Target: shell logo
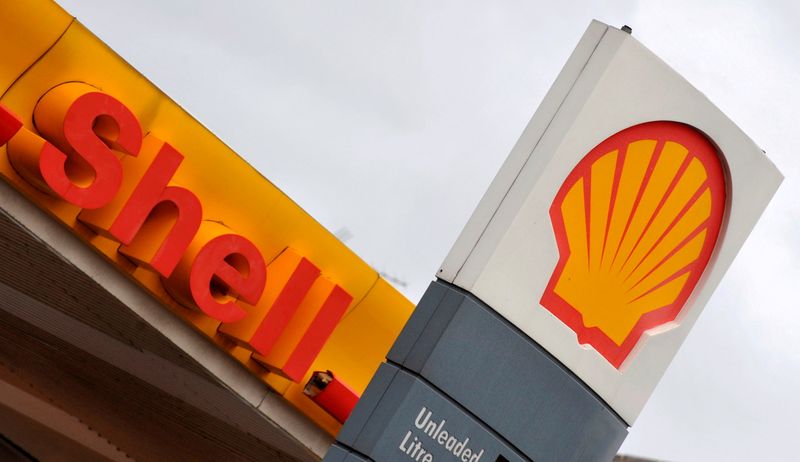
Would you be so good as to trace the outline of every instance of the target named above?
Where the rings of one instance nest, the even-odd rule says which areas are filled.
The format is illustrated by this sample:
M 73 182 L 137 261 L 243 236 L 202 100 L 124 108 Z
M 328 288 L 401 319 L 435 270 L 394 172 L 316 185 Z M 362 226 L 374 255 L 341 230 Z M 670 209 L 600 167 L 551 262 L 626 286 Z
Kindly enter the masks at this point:
M 590 345 L 615 367 L 620 368 L 645 331 L 675 320 L 705 270 L 718 238 L 726 203 L 725 177 L 717 150 L 703 134 L 686 124 L 659 121 L 636 125 L 611 136 L 589 152 L 568 176 L 551 205 L 550 214 L 560 256 L 540 303 L 575 332 L 580 343 Z

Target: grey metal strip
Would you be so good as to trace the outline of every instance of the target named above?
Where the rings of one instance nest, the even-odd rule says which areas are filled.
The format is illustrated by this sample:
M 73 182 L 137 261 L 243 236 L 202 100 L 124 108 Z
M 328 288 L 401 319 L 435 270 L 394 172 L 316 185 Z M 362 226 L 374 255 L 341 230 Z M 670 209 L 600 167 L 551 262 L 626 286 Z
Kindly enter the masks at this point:
M 438 308 L 447 312 L 448 324 L 427 329 L 414 346 L 420 353 L 411 360 L 401 361 L 400 365 L 417 373 L 501 435 L 517 448 L 537 462 L 591 462 L 611 460 L 627 434 L 627 426 L 611 409 L 574 375 L 538 345 L 472 295 L 442 282 L 432 283 L 446 287 L 448 293 L 443 300 L 454 299 L 456 293 L 462 300 L 455 311 L 443 301 Z
M 498 461 L 515 462 L 531 462 L 528 458 L 519 453 L 500 436 L 485 426 L 468 412 L 420 378 L 393 365 L 385 364 L 380 367 L 385 375 L 393 373 L 394 377 L 367 421 L 358 426 L 362 428 L 352 449 L 379 462 L 436 461 L 494 462 Z

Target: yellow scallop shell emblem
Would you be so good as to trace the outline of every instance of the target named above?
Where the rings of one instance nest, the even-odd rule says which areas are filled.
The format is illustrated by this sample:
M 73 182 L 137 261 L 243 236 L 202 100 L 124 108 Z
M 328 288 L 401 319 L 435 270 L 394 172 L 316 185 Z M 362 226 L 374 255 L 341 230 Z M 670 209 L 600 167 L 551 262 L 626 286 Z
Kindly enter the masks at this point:
M 559 261 L 542 298 L 542 305 L 575 331 L 581 344 L 590 344 L 616 367 L 620 367 L 645 331 L 674 320 L 696 285 L 712 254 L 719 232 L 725 206 L 725 182 L 722 167 L 716 149 L 702 134 L 687 125 L 671 122 L 651 122 L 626 129 L 605 140 L 586 155 L 570 174 L 554 199 L 550 214 L 560 254 Z

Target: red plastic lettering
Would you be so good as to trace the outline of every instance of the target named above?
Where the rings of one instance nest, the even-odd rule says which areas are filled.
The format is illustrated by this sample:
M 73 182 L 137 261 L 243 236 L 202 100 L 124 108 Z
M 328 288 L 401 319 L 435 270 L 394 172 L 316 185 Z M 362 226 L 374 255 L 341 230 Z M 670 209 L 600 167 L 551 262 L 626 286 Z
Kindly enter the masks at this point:
M 302 301 L 321 272 L 315 265 L 305 258 L 302 258 L 273 304 L 254 333 L 249 344 L 257 352 L 264 355 L 268 354 L 276 343 L 294 315 Z
M 4 105 L 0 104 L 0 146 L 4 145 L 19 131 L 22 126 L 22 123 L 16 115 L 9 110 Z
M 130 244 L 158 205 L 164 203 L 172 204 L 177 211 L 171 229 L 150 258 L 149 265 L 163 276 L 168 277 L 172 272 L 195 235 L 202 221 L 202 206 L 197 197 L 187 189 L 177 186 L 167 186 L 183 159 L 182 155 L 168 144 L 164 143 L 158 153 L 109 229 L 110 234 L 124 244 Z M 152 236 L 143 236 L 142 239 L 152 239 Z
M 266 280 L 266 267 L 263 257 L 254 244 L 244 237 L 233 234 L 226 234 L 212 239 L 200 250 L 192 266 L 189 283 L 191 295 L 197 307 L 207 315 L 223 322 L 235 322 L 245 317 L 248 313 L 236 304 L 236 299 L 240 299 L 249 304 L 255 305 L 263 293 Z
M 353 298 L 350 294 L 337 285 L 331 292 L 323 304 L 318 313 L 290 356 L 282 369 L 283 373 L 289 378 L 296 382 L 300 382 L 344 315 Z
M 136 156 L 141 146 L 142 136 L 140 124 L 132 112 L 119 101 L 108 95 L 98 92 L 82 94 L 69 106 L 63 121 L 63 135 L 70 148 L 74 150 L 76 163 L 93 170 L 93 176 L 88 185 L 77 185 L 67 174 L 67 155 L 56 149 L 45 149 L 41 151 L 40 164 L 41 175 L 51 190 L 63 199 L 82 208 L 91 209 L 102 207 L 110 201 L 118 191 L 122 178 L 122 167 L 120 162 L 111 150 L 110 146 L 129 155 Z

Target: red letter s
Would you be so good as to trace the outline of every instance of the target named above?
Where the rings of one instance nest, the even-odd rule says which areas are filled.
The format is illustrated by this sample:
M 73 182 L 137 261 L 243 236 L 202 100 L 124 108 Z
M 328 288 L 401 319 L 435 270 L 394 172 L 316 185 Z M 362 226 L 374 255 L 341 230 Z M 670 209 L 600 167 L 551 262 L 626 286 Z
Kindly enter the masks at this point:
M 37 104 L 34 113 L 34 121 L 38 131 L 53 145 L 21 141 L 15 145 L 14 140 L 9 144 L 9 157 L 16 170 L 31 183 L 48 193 L 54 194 L 79 207 L 89 209 L 99 208 L 108 203 L 118 191 L 122 177 L 122 167 L 112 149 L 134 156 L 138 155 L 142 140 L 142 134 L 140 124 L 132 112 L 118 100 L 86 84 L 74 82 L 60 85 L 48 91 Z

